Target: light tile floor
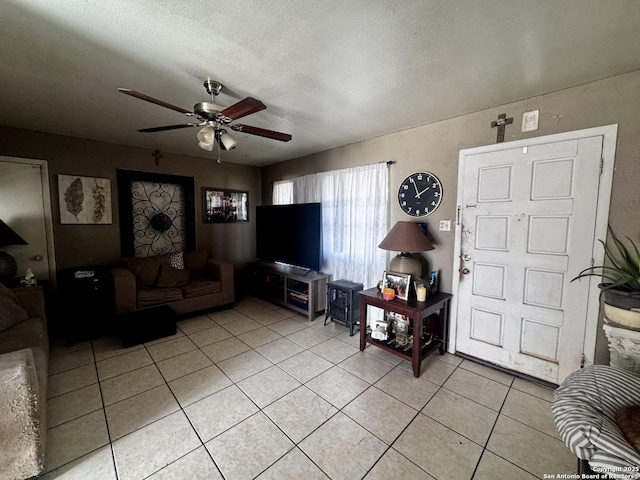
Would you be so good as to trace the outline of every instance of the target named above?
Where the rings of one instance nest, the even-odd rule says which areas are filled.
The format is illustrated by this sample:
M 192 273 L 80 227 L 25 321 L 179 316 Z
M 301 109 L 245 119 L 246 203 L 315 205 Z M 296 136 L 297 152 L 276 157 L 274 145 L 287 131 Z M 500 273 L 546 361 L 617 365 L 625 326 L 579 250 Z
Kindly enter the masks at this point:
M 552 390 L 449 354 L 433 354 L 423 361 L 421 378 L 413 378 L 410 364 L 371 345 L 359 353 L 357 335 L 350 337 L 347 329 L 333 323 L 323 327 L 322 317 L 310 322 L 295 313 L 255 299 L 244 299 L 232 309 L 180 320 L 178 334 L 125 350 L 116 338 L 101 338 L 67 347 L 53 345 L 51 351 L 45 479 L 255 479 L 448 479 L 541 479 L 545 474 L 576 473 L 576 460 L 559 440 L 550 412 Z

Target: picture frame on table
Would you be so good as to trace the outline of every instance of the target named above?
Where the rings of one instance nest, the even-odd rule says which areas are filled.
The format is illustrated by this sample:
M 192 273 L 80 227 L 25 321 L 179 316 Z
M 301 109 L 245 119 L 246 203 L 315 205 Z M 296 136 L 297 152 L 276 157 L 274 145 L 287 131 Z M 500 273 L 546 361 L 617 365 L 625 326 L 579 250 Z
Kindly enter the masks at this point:
M 243 191 L 224 189 L 220 188 L 202 187 L 203 211 L 203 223 L 224 223 L 249 222 L 249 206 L 248 191 Z
M 411 281 L 411 274 L 407 274 L 395 272 L 389 272 L 385 271 L 383 275 L 383 285 L 386 285 L 387 288 L 394 288 L 396 298 L 407 301 L 410 289 Z

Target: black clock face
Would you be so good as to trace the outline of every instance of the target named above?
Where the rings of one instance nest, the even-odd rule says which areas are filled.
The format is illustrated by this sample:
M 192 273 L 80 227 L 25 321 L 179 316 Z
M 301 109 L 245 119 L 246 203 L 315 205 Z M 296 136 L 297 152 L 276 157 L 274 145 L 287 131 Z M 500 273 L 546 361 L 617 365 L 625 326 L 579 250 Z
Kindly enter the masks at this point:
M 404 212 L 412 216 L 418 217 L 431 214 L 440 204 L 442 196 L 442 187 L 438 178 L 433 174 L 426 172 L 418 172 L 409 176 L 401 183 L 398 193 L 398 201 L 401 208 Z

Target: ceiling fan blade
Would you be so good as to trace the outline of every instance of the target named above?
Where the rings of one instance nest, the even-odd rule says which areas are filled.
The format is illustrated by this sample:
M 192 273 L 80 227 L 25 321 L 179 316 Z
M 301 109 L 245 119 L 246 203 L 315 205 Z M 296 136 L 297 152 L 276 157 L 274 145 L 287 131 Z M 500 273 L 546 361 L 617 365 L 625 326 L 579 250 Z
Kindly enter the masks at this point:
M 236 124 L 231 126 L 233 130 L 250 134 L 260 136 L 271 139 L 287 142 L 291 140 L 292 136 L 289 134 L 274 131 L 257 127 L 245 125 Z
M 201 125 L 197 124 L 194 124 L 189 123 L 189 124 L 170 125 L 168 126 L 154 127 L 142 129 L 139 129 L 138 132 L 146 133 L 150 133 L 163 131 L 179 129 L 191 127 L 197 127 Z
M 122 88 L 118 88 L 118 91 L 125 94 L 148 102 L 167 108 L 171 109 L 180 113 L 189 114 L 193 113 L 190 111 L 155 98 L 149 96 L 133 90 Z
M 232 120 L 233 120 L 255 113 L 266 108 L 266 106 L 260 101 L 252 97 L 248 97 L 224 109 L 220 114 Z

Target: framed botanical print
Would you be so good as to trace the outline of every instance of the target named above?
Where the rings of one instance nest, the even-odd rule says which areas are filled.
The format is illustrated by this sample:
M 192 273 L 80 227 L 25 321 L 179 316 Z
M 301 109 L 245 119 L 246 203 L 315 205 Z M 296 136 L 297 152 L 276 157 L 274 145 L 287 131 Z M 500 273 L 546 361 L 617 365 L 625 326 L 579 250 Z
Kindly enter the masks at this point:
M 247 191 L 241 191 L 217 188 L 203 187 L 202 191 L 203 203 L 203 219 L 204 223 L 222 223 L 245 222 L 249 222 L 249 203 Z
M 106 178 L 85 177 L 81 176 L 59 174 L 58 179 L 58 185 L 60 220 L 60 224 L 112 224 L 111 190 L 111 180 Z

